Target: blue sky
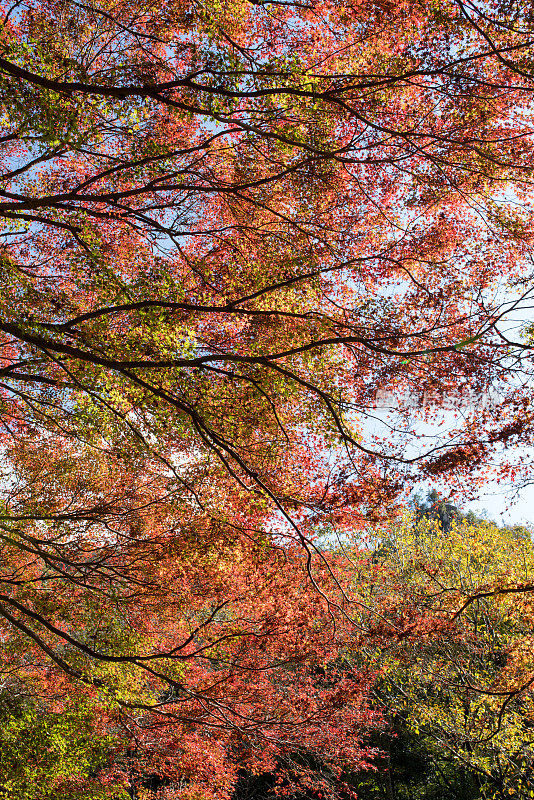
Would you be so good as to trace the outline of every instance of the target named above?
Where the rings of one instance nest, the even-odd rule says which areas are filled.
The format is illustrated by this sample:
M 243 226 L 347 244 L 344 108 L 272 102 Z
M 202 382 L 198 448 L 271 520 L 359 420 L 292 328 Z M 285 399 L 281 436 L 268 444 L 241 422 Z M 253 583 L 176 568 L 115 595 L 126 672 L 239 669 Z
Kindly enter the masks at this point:
M 522 489 L 515 489 L 504 492 L 499 486 L 488 484 L 486 493 L 481 493 L 478 500 L 465 504 L 465 507 L 479 514 L 486 510 L 488 517 L 499 523 L 513 524 L 518 523 L 527 523 L 534 524 L 534 474 L 533 477 L 533 484 Z

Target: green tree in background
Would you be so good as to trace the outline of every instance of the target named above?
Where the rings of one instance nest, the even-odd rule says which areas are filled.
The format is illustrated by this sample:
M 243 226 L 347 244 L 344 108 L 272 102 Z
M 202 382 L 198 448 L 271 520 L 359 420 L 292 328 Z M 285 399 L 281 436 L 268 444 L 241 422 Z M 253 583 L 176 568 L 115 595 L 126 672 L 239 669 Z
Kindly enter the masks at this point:
M 389 598 L 391 609 L 384 622 L 398 627 L 397 645 L 390 643 L 364 655 L 380 674 L 375 700 L 390 722 L 391 729 L 378 777 L 370 776 L 359 787 L 365 797 L 439 800 L 451 796 L 459 798 L 527 798 L 534 794 L 534 662 L 531 618 L 534 581 L 534 547 L 529 529 L 500 527 L 485 520 L 459 517 L 445 526 L 439 513 L 408 518 L 382 531 L 374 569 L 379 576 L 368 599 L 379 613 Z M 416 620 L 416 608 L 423 615 Z
M 86 703 L 59 703 L 54 711 L 44 699 L 40 701 L 24 699 L 4 689 L 0 699 L 0 800 L 101 800 L 113 798 L 126 800 L 127 795 L 122 789 L 103 785 L 98 779 L 98 772 L 108 764 L 120 739 L 103 729 L 97 718 L 97 710 Z

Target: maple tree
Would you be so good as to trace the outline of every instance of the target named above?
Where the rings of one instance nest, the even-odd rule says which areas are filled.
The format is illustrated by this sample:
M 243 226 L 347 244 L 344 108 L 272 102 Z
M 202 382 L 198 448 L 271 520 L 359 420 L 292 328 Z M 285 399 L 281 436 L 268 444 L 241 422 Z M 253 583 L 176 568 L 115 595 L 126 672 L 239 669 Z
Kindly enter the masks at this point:
M 454 391 L 461 381 L 482 392 L 501 367 L 494 327 L 498 307 L 488 299 L 497 277 L 516 273 L 529 249 L 526 220 L 498 195 L 512 180 L 516 194 L 529 192 L 523 176 L 529 161 L 530 123 L 512 112 L 527 102 L 529 85 L 520 74 L 529 57 L 528 19 L 487 19 L 462 5 L 363 7 L 360 14 L 344 6 L 242 5 L 183 11 L 163 5 L 132 9 L 118 3 L 109 14 L 95 7 L 55 3 L 10 9 L 3 33 L 5 187 L 1 209 L 10 234 L 4 256 L 6 361 L 3 374 L 14 412 L 60 432 L 60 442 L 92 425 L 93 436 L 136 437 L 145 448 L 157 441 L 158 455 L 198 452 L 217 459 L 286 513 L 293 506 L 343 505 L 353 494 L 355 508 L 380 503 L 381 468 L 402 455 L 402 447 L 367 447 L 361 438 L 361 418 L 378 387 L 417 396 L 423 385 Z M 479 462 L 488 445 L 522 434 L 514 400 L 503 427 L 502 408 L 451 435 L 452 455 L 430 447 L 427 468 L 434 474 Z M 324 448 L 341 445 L 335 477 L 310 487 L 309 471 L 325 475 Z M 381 26 L 403 30 L 386 44 Z M 259 419 L 267 439 L 255 442 Z M 497 49 L 519 53 L 517 64 Z M 310 451 L 314 468 L 301 467 Z M 68 17 L 60 42 L 56 34 Z
M 230 794 L 240 764 L 257 771 L 278 766 L 282 782 L 317 780 L 298 754 L 319 752 L 326 763 L 367 763 L 363 733 L 379 723 L 367 701 L 368 670 L 328 680 L 319 671 L 358 636 L 352 605 L 358 600 L 342 557 L 320 549 L 320 534 L 334 535 L 379 515 L 420 474 L 460 476 L 480 466 L 493 450 L 531 436 L 528 386 L 517 387 L 515 368 L 529 341 L 511 344 L 497 326 L 510 285 L 529 292 L 532 20 L 522 8 L 461 3 L 191 3 L 86 3 L 65 1 L 4 4 L 0 36 L 2 277 L 0 390 L 3 485 L 1 514 L 3 671 L 10 686 L 14 661 L 29 697 L 80 692 L 80 703 L 101 703 L 100 722 L 130 740 L 130 754 L 118 758 L 105 779 L 139 792 L 147 774 L 167 783 L 167 795 Z M 414 454 L 413 410 L 403 397 L 420 398 L 425 390 L 484 392 L 493 384 L 503 390 L 500 404 L 470 411 L 448 432 Z M 366 427 L 379 389 L 397 396 L 400 411 L 394 429 L 373 438 Z
M 149 537 L 112 540 L 91 547 L 87 533 L 78 542 L 57 536 L 45 547 L 26 527 L 18 542 L 3 535 L 4 583 L 11 583 L 11 592 L 2 594 L 3 647 L 1 668 L 7 693 L 21 698 L 22 706 L 41 704 L 54 716 L 68 713 L 71 702 L 95 708 L 85 724 L 94 726 L 99 737 L 116 736 L 115 756 L 100 763 L 97 776 L 103 785 L 139 794 L 148 780 L 169 786 L 168 797 L 229 797 L 240 769 L 276 771 L 281 785 L 317 783 L 317 775 L 299 760 L 298 753 L 318 754 L 333 770 L 341 763 L 366 763 L 374 750 L 365 746 L 364 735 L 379 723 L 379 715 L 370 709 L 367 699 L 372 675 L 366 670 L 324 678 L 324 663 L 334 663 L 349 634 L 346 626 L 335 626 L 325 591 L 331 577 L 325 560 L 322 578 L 316 570 L 313 587 L 299 551 L 281 550 L 235 534 L 231 526 L 193 513 L 176 528 L 176 509 L 170 503 L 169 519 L 163 520 L 164 504 L 159 503 Z M 336 788 L 328 775 L 323 781 L 325 797 Z M 79 561 L 82 544 L 86 561 Z

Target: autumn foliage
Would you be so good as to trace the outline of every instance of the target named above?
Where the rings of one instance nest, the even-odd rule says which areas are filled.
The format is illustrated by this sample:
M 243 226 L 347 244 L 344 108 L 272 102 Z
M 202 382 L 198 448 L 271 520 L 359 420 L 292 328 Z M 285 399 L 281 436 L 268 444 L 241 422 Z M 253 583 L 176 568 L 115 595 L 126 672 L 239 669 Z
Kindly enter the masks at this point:
M 387 624 L 399 626 L 408 614 L 415 621 L 414 606 L 420 609 L 416 625 L 404 626 L 406 634 L 391 638 L 387 644 L 367 651 L 365 663 L 381 672 L 373 690 L 376 703 L 390 721 L 388 733 L 382 736 L 382 777 L 371 776 L 362 781 L 359 796 L 367 800 L 372 785 L 389 774 L 396 786 L 394 797 L 436 798 L 451 790 L 461 800 L 474 798 L 529 797 L 534 788 L 532 781 L 533 672 L 532 645 L 532 580 L 534 572 L 532 531 L 522 527 L 501 527 L 471 514 L 460 515 L 445 528 L 440 521 L 426 517 L 417 522 L 412 515 L 375 531 L 377 539 L 367 574 L 380 573 L 382 582 L 363 580 L 369 604 L 377 611 L 387 605 Z M 412 758 L 412 769 L 402 773 L 402 747 Z
M 3 692 L 14 741 L 46 711 L 51 723 L 35 735 L 47 757 L 30 753 L 15 785 L 4 782 L 0 791 L 27 797 L 112 797 L 229 798 L 242 773 L 274 775 L 277 792 L 350 793 L 348 773 L 370 765 L 378 750 L 372 737 L 385 720 L 371 693 L 380 669 L 346 655 L 407 636 L 432 636 L 443 623 L 412 595 L 404 616 L 391 625 L 391 609 L 401 595 L 384 592 L 381 609 L 367 602 L 369 576 L 368 541 L 351 555 L 341 543 L 396 513 L 411 485 L 430 476 L 462 489 L 482 481 L 494 458 L 498 477 L 527 474 L 527 460 L 514 466 L 506 451 L 533 437 L 528 374 L 531 343 L 505 322 L 529 298 L 531 260 L 532 68 L 534 23 L 529 10 L 513 3 L 409 2 L 115 2 L 31 1 L 2 5 L 0 35 L 0 216 L 3 221 L 0 261 L 1 617 Z M 444 425 L 443 408 L 449 398 L 482 398 L 492 390 L 494 401 L 465 406 Z M 61 748 L 60 720 L 80 738 L 78 756 L 69 762 Z M 377 395 L 390 396 L 397 413 L 375 429 Z M 94 731 L 94 745 L 84 750 L 84 730 Z M 423 437 L 420 424 L 437 427 Z

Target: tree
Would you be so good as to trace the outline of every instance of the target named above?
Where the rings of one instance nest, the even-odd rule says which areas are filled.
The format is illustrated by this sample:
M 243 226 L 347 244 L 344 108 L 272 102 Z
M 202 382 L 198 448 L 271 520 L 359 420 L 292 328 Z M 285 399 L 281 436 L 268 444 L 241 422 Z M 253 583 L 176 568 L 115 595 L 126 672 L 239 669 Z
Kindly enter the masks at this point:
M 281 511 L 375 507 L 398 487 L 398 466 L 422 459 L 431 475 L 479 464 L 488 447 L 522 434 L 521 397 L 473 419 L 428 453 L 407 457 L 401 441 L 384 449 L 362 441 L 360 418 L 379 387 L 414 396 L 439 384 L 444 395 L 463 383 L 482 393 L 503 368 L 494 327 L 499 305 L 488 300 L 496 279 L 517 273 L 528 250 L 526 227 L 496 198 L 504 181 L 520 194 L 529 153 L 530 121 L 511 120 L 510 107 L 528 103 L 529 80 L 520 74 L 530 55 L 529 21 L 501 10 L 493 21 L 459 3 L 363 8 L 230 5 L 223 12 L 193 9 L 182 15 L 163 5 L 140 10 L 118 3 L 111 12 L 63 2 L 8 9 L 3 42 L 5 191 L 0 210 L 9 228 L 4 257 L 5 419 L 19 430 L 21 418 L 44 431 L 51 448 L 77 436 L 158 460 L 179 453 L 214 459 Z M 330 479 L 327 452 L 334 444 L 340 451 Z M 310 486 L 307 456 L 319 478 Z M 404 31 L 386 41 L 382 27 Z M 323 67 L 315 74 L 319 43 Z M 479 224 L 469 208 L 478 203 Z M 517 63 L 500 53 L 519 53 Z M 303 430 L 313 446 L 302 446 Z M 266 438 L 257 435 L 260 417 Z
M 443 498 L 436 489 L 428 490 L 425 500 L 423 500 L 418 496 L 414 497 L 415 518 L 418 523 L 421 519 L 434 519 L 438 521 L 441 529 L 446 533 L 448 533 L 453 522 L 460 517 L 460 513 L 457 507 L 449 500 Z
M 5 691 L 2 700 L 2 729 L 0 735 L 0 797 L 12 800 L 32 800 L 36 798 L 75 800 L 82 797 L 98 800 L 105 797 L 128 797 L 125 793 L 104 788 L 94 775 L 107 760 L 117 743 L 112 735 L 101 732 L 94 719 L 97 709 L 81 704 L 77 705 L 67 702 L 58 702 L 53 710 L 48 703 L 29 703 L 20 696 L 16 698 Z
M 377 703 L 390 717 L 393 728 L 408 753 L 427 761 L 425 781 L 418 787 L 413 774 L 399 775 L 399 739 L 392 741 L 391 773 L 399 782 L 390 797 L 444 797 L 451 792 L 469 798 L 527 797 L 532 790 L 532 739 L 533 711 L 531 639 L 531 595 L 518 594 L 519 587 L 531 586 L 534 567 L 534 552 L 530 530 L 502 528 L 484 520 L 455 522 L 444 530 L 438 520 L 422 520 L 414 527 L 410 519 L 386 533 L 380 561 L 383 576 L 390 570 L 390 577 L 377 592 L 394 592 L 398 602 L 389 615 L 390 625 L 405 613 L 416 619 L 415 606 L 420 608 L 427 620 L 417 626 L 404 620 L 405 632 L 398 636 L 398 645 L 378 649 L 375 654 L 382 667 L 382 678 L 377 688 Z
M 295 759 L 295 749 L 320 748 L 325 760 L 362 764 L 367 757 L 359 731 L 378 723 L 365 698 L 366 670 L 332 686 L 314 673 L 354 636 L 354 593 L 342 558 L 321 551 L 318 537 L 358 526 L 393 504 L 403 488 L 422 474 L 463 476 L 483 464 L 490 451 L 530 435 L 529 388 L 517 392 L 515 363 L 529 343 L 510 345 L 496 324 L 503 309 L 496 287 L 522 281 L 528 296 L 532 19 L 514 6 L 488 11 L 453 2 L 345 5 L 230 2 L 225 4 L 125 3 L 32 2 L 3 7 L 0 66 L 2 99 L 0 216 L 4 219 L 1 382 L 2 464 L 2 631 L 7 651 L 37 694 L 64 679 L 92 701 L 105 700 L 135 743 L 121 774 L 135 788 L 147 773 L 172 782 L 174 793 L 230 792 L 238 764 L 263 765 Z M 420 398 L 425 391 L 481 393 L 495 383 L 503 392 L 499 407 L 473 410 L 455 429 L 414 455 L 413 411 L 402 397 Z M 378 390 L 392 391 L 402 404 L 394 432 L 373 440 L 363 428 Z M 209 737 L 211 762 L 202 753 L 202 737 Z
M 111 542 L 86 553 L 87 559 L 79 570 L 74 562 L 66 578 L 61 567 L 27 547 L 22 562 L 20 546 L 3 547 L 4 576 L 12 582 L 11 594 L 3 593 L 3 658 L 0 668 L 10 692 L 14 691 L 13 672 L 24 685 L 29 705 L 77 695 L 81 704 L 97 704 L 95 722 L 106 734 L 119 736 L 119 747 L 100 768 L 98 778 L 113 787 L 126 787 L 136 798 L 147 781 L 153 781 L 184 797 L 229 797 L 240 769 L 275 771 L 279 780 L 304 785 L 315 775 L 298 754 L 320 755 L 326 765 L 368 762 L 373 750 L 365 746 L 365 734 L 380 722 L 367 703 L 371 676 L 366 670 L 324 679 L 321 665 L 333 661 L 349 636 L 346 624 L 333 627 L 332 610 L 324 594 L 330 579 L 326 559 L 322 577 L 317 571 L 315 592 L 300 554 L 275 549 L 231 537 L 228 525 L 203 533 L 200 515 L 172 531 L 152 529 L 150 540 L 132 541 L 130 549 L 113 547 Z M 325 797 L 331 789 L 325 780 Z

